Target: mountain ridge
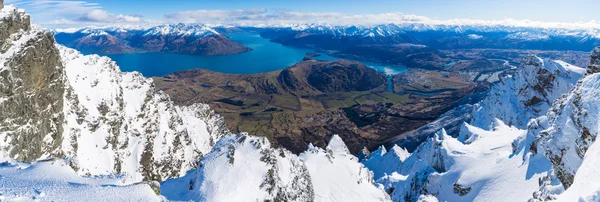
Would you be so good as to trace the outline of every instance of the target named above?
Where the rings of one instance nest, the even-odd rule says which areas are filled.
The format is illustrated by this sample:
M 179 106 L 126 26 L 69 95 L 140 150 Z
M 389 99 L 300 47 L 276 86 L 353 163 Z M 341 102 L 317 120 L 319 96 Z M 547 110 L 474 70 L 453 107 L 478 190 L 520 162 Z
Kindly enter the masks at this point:
M 186 54 L 212 56 L 243 53 L 252 50 L 239 43 L 232 41 L 206 25 L 198 24 L 181 24 L 173 24 L 161 25 L 147 28 L 141 27 L 135 27 L 131 28 L 123 27 L 93 27 L 74 29 L 52 30 L 58 42 L 65 45 L 88 53 L 107 54 L 123 54 L 143 52 L 162 52 Z

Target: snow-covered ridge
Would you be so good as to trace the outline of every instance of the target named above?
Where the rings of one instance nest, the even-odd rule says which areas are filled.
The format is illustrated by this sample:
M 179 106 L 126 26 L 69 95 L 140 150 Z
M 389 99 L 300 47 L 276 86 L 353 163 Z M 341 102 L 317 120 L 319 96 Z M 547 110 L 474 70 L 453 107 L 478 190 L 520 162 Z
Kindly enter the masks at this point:
M 221 201 L 323 201 L 331 202 L 336 201 L 390 201 L 389 197 L 381 188 L 374 186 L 371 172 L 358 162 L 357 158 L 348 152 L 347 148 L 339 136 L 333 136 L 326 149 L 311 147 L 305 152 L 297 156 L 284 149 L 272 148 L 266 138 L 242 134 L 227 136 L 221 139 L 212 150 L 200 163 L 199 168 L 184 177 L 170 180 L 161 184 L 161 190 L 168 200 Z
M 219 33 L 210 27 L 200 24 L 185 24 L 179 23 L 181 24 L 169 25 L 163 25 L 155 27 L 145 30 L 144 35 L 173 35 L 192 36 L 201 37 L 209 35 L 219 35 Z
M 600 28 L 573 29 L 561 28 L 544 28 L 520 26 L 490 25 L 456 25 L 412 23 L 401 23 L 399 24 L 387 24 L 366 26 L 364 25 L 340 25 L 318 24 L 289 24 L 274 26 L 266 26 L 270 28 L 289 29 L 295 31 L 301 31 L 322 34 L 330 34 L 338 36 L 352 36 L 375 37 L 387 37 L 407 32 L 444 32 L 462 34 L 467 37 L 474 33 L 499 33 L 506 34 L 505 39 L 523 39 L 533 41 L 547 40 L 551 37 L 577 37 L 584 41 L 591 39 L 600 39 Z
M 226 133 L 222 119 L 205 104 L 196 104 L 184 107 L 174 106 L 167 95 L 161 92 L 156 93 L 151 79 L 143 77 L 140 73 L 122 73 L 113 61 L 106 57 L 100 57 L 96 55 L 84 56 L 72 49 L 56 45 L 60 51 L 67 78 L 72 91 L 66 93 L 65 106 L 66 124 L 62 148 L 64 153 L 74 157 L 76 166 L 81 174 L 97 175 L 115 173 L 130 175 L 133 181 L 150 180 L 163 180 L 168 178 L 181 176 L 194 167 L 203 154 L 208 152 L 217 139 Z
M 72 34 L 82 34 L 96 36 L 94 35 L 111 34 L 136 33 L 145 36 L 160 36 L 164 35 L 187 36 L 202 37 L 212 35 L 221 35 L 212 28 L 206 25 L 202 24 L 188 24 L 181 23 L 177 24 L 169 24 L 154 26 L 118 26 L 96 27 L 73 28 L 63 29 L 54 29 L 50 31 L 57 34 L 61 33 Z
M 561 61 L 542 59 L 536 56 L 530 56 L 524 59 L 524 63 L 519 67 L 514 74 L 501 78 L 501 82 L 493 86 L 489 92 L 487 97 L 479 103 L 473 106 L 472 116 L 470 124 L 485 129 L 489 129 L 494 127 L 495 119 L 499 119 L 508 124 L 522 129 L 526 128 L 527 124 L 530 119 L 544 115 L 556 99 L 573 88 L 576 84 L 578 79 L 582 77 L 587 70 Z

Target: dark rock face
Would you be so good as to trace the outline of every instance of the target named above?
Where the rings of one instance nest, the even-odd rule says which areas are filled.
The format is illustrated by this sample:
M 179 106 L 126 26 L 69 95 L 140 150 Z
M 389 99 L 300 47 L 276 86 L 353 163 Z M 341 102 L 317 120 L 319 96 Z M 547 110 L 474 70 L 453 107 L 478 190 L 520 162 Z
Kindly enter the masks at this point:
M 0 70 L 0 120 L 7 124 L 0 125 L 0 133 L 7 133 L 12 140 L 13 147 L 9 150 L 9 156 L 21 161 L 32 161 L 40 158 L 44 151 L 53 151 L 60 146 L 62 140 L 63 124 L 64 118 L 62 113 L 63 109 L 63 97 L 65 89 L 65 78 L 58 51 L 54 45 L 54 39 L 50 33 L 39 31 L 30 31 L 29 16 L 23 14 L 19 14 L 10 19 L 5 19 L 0 24 L 0 29 L 9 31 L 0 33 L 0 47 L 8 47 L 0 52 L 15 51 L 14 57 L 8 59 Z M 23 44 L 9 44 L 8 36 L 21 30 L 25 30 L 24 34 L 17 36 L 22 38 L 32 37 Z
M 287 90 L 300 95 L 305 94 L 309 94 L 310 89 L 319 91 L 324 93 L 331 92 L 337 92 L 362 91 L 376 88 L 386 83 L 385 76 L 377 71 L 358 62 L 340 60 L 331 62 L 319 61 L 304 61 L 282 71 L 278 78 L 280 82 Z
M 594 49 L 591 54 L 591 60 L 590 64 L 587 69 L 588 69 L 587 74 L 592 74 L 600 72 L 600 46 Z
M 20 30 L 29 31 L 31 22 L 30 21 L 30 16 L 28 15 L 13 15 L 6 18 L 1 19 L 0 24 L 0 30 L 4 30 L 0 33 L 0 44 L 5 44 L 10 35 L 14 34 Z M 18 11 L 14 10 L 12 12 L 16 13 Z M 4 5 L 1 2 L 0 5 Z M 0 50 L 1 51 L 6 51 L 4 50 Z
M 121 40 L 116 37 L 109 35 L 101 35 L 97 36 L 86 36 L 73 41 L 73 43 L 68 45 L 82 52 L 87 53 L 131 53 L 135 52 L 135 49 L 127 44 L 125 41 Z

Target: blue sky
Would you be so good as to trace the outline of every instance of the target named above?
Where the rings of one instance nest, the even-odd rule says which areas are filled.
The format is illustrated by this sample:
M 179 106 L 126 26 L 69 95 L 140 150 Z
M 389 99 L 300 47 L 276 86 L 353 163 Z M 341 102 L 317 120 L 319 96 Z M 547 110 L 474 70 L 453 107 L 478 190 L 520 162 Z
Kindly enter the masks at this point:
M 67 0 L 5 0 L 6 5 L 13 3 L 27 10 L 33 17 L 36 23 L 40 23 L 47 26 L 78 26 L 90 24 L 122 23 L 141 24 L 156 23 L 195 22 L 213 24 L 226 24 L 230 23 L 245 24 L 276 23 L 291 23 L 295 21 L 299 23 L 314 22 L 340 24 L 349 21 L 357 21 L 365 24 L 394 22 L 400 20 L 406 20 L 406 15 L 414 17 L 407 20 L 416 20 L 414 18 L 440 21 L 458 19 L 483 20 L 528 20 L 548 22 L 589 22 L 598 19 L 597 13 L 600 9 L 600 3 L 589 0 L 473 0 L 333 0 L 223 0 L 216 1 L 202 0 L 180 0 L 176 1 L 156 0 L 79 0 L 75 1 Z

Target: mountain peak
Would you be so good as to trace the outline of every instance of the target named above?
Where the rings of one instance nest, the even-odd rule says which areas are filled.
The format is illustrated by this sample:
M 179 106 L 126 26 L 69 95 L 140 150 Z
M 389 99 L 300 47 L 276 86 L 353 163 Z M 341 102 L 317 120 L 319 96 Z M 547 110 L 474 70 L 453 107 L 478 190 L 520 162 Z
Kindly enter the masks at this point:
M 536 66 L 538 67 L 543 65 L 543 59 L 542 59 L 535 55 L 532 54 L 527 56 L 524 59 L 524 64 L 527 65 L 531 65 Z
M 336 154 L 349 154 L 350 152 L 346 145 L 343 141 L 338 135 L 333 135 L 327 147 L 325 148 L 329 151 L 331 151 Z
M 592 74 L 600 72 L 600 46 L 596 47 L 595 47 L 591 53 L 591 59 L 590 64 L 587 69 L 587 74 Z
M 390 151 L 394 154 L 402 161 L 404 161 L 411 155 L 406 148 L 401 148 L 400 146 L 396 145 L 394 145 Z

